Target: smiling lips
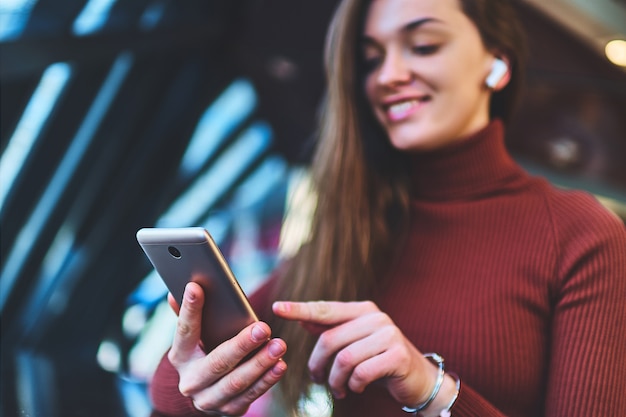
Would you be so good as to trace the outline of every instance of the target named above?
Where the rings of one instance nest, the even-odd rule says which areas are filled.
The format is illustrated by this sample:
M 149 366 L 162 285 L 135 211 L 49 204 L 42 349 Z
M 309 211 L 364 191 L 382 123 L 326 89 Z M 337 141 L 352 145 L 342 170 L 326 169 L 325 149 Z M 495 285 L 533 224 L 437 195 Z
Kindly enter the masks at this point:
M 384 106 L 386 114 L 389 120 L 393 122 L 397 122 L 402 121 L 406 119 L 416 112 L 418 109 L 422 107 L 422 104 L 429 100 L 429 96 L 425 96 L 420 98 L 414 98 L 407 100 L 395 101 L 392 103 Z

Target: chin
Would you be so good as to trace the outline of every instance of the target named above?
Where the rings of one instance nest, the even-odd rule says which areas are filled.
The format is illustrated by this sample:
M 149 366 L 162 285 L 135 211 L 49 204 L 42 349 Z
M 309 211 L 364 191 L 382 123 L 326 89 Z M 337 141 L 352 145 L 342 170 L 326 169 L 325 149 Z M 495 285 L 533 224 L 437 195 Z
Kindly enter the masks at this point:
M 390 142 L 393 147 L 401 151 L 414 152 L 429 151 L 441 146 L 440 141 L 433 137 L 413 134 L 409 135 L 405 134 L 401 135 L 391 133 L 389 137 Z

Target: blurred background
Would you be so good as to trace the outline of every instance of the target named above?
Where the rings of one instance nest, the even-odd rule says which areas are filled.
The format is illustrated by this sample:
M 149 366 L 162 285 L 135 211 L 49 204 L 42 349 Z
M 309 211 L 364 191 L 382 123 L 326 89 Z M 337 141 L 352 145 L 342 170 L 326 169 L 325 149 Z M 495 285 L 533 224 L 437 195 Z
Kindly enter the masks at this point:
M 146 387 L 156 364 L 170 343 L 175 317 L 164 302 L 166 291 L 134 239 L 138 228 L 156 226 L 204 226 L 211 232 L 231 264 L 245 291 L 252 292 L 294 244 L 288 239 L 311 207 L 308 199 L 299 193 L 312 152 L 317 106 L 323 90 L 322 49 L 326 28 L 337 1 L 253 0 L 0 0 L 0 211 L 1 417 L 34 416 L 60 417 L 93 416 L 147 417 L 151 412 Z M 560 186 L 586 189 L 626 220 L 626 0 L 520 0 L 516 4 L 529 36 L 531 56 L 524 102 L 509 130 L 507 143 L 518 162 Z M 286 236 L 283 220 L 289 205 L 295 210 L 292 233 Z M 311 408 L 310 414 L 323 415 L 324 409 Z

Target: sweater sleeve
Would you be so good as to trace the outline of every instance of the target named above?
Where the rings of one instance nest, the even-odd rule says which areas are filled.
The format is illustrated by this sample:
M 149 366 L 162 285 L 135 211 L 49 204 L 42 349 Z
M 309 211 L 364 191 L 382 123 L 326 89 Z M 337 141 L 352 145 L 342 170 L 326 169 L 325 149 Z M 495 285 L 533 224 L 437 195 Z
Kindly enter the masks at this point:
M 623 222 L 585 193 L 568 192 L 558 195 L 549 205 L 552 218 L 555 247 L 554 275 L 550 290 L 552 299 L 551 345 L 544 417 L 598 417 L 622 415 L 626 405 L 626 231 Z M 455 417 L 505 417 L 502 413 L 471 387 L 463 384 L 452 413 Z
M 558 245 L 555 275 L 559 281 L 554 284 L 550 366 L 548 372 L 545 415 L 549 417 L 616 416 L 622 414 L 626 408 L 626 230 L 621 220 L 603 208 L 590 196 L 577 192 L 564 194 L 563 201 L 555 201 L 552 208 Z
M 462 384 L 457 401 L 455 403 L 452 414 L 455 416 L 472 417 L 506 417 L 506 416 L 470 387 Z
M 182 395 L 178 389 L 179 375 L 177 371 L 170 362 L 165 354 L 155 372 L 150 387 L 150 395 L 154 411 L 153 415 L 158 416 L 171 416 L 182 417 L 207 416 L 195 408 L 191 399 Z

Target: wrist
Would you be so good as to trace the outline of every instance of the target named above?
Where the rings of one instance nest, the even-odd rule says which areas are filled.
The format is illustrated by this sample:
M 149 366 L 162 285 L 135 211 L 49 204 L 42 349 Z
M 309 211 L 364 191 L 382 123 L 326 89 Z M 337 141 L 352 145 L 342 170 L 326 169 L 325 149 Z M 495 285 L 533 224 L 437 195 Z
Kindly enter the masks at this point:
M 440 417 L 448 415 L 449 409 L 453 404 L 458 394 L 458 389 L 457 381 L 448 373 L 446 373 L 441 387 L 438 394 L 427 408 L 419 412 L 419 415 L 423 417 Z
M 422 417 L 450 417 L 450 411 L 457 399 L 460 389 L 460 381 L 457 375 L 453 373 L 445 373 L 444 360 L 441 356 L 435 353 L 430 353 L 423 355 L 437 365 L 437 375 L 435 383 L 431 393 L 427 399 L 415 407 L 416 408 L 405 406 L 401 410 L 414 415 L 419 415 Z
M 405 406 L 401 409 L 406 412 L 415 415 L 424 410 L 433 402 L 443 384 L 445 375 L 444 368 L 444 360 L 441 356 L 436 353 L 428 353 L 423 355 L 424 357 L 431 360 L 435 365 L 436 363 L 438 369 L 437 372 L 436 381 L 430 394 L 428 398 L 414 408 L 413 407 Z

